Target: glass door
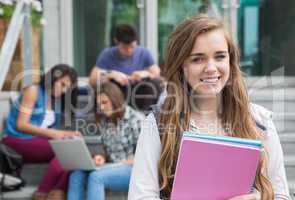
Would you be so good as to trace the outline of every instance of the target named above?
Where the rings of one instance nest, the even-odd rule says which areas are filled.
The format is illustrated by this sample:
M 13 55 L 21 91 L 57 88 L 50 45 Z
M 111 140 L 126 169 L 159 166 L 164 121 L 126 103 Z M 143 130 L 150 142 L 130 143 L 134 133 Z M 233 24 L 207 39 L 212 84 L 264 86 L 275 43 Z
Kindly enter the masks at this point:
M 159 52 L 159 63 L 163 62 L 163 58 L 166 45 L 169 34 L 173 31 L 177 24 L 178 24 L 182 21 L 187 17 L 195 15 L 201 13 L 206 13 L 209 15 L 221 18 L 222 16 L 222 1 L 218 0 L 158 0 L 158 40 Z
M 114 44 L 113 39 L 114 28 L 119 24 L 126 23 L 132 25 L 139 33 L 139 11 L 135 0 L 90 0 L 84 1 L 78 0 L 74 0 L 73 4 L 74 42 L 74 60 L 75 66 L 80 76 L 88 76 L 96 61 L 98 55 L 103 49 Z

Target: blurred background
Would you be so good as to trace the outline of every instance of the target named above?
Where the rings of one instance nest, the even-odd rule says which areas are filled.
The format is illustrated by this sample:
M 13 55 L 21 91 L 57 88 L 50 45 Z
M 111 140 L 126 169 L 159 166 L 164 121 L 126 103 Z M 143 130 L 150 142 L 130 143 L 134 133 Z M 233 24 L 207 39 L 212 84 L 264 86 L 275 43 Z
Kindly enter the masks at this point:
M 43 1 L 45 19 L 49 22 L 44 28 L 43 46 L 44 58 L 43 66 L 49 66 L 62 60 L 72 63 L 79 72 L 81 76 L 89 75 L 91 69 L 95 63 L 96 58 L 99 52 L 104 48 L 112 44 L 112 33 L 114 28 L 117 24 L 124 23 L 132 24 L 140 34 L 140 44 L 150 49 L 158 60 L 159 64 L 163 63 L 163 57 L 168 36 L 178 23 L 189 16 L 197 14 L 205 10 L 206 4 L 211 4 L 208 12 L 213 11 L 215 15 L 219 16 L 225 20 L 237 41 L 241 50 L 242 63 L 241 63 L 243 71 L 250 75 L 270 75 L 275 69 L 285 66 L 285 75 L 295 75 L 295 56 L 291 56 L 295 51 L 295 27 L 294 23 L 295 13 L 295 0 L 289 0 L 280 1 L 276 0 L 155 0 L 89 0 L 85 1 L 79 0 L 67 0 L 63 1 L 57 0 Z M 52 8 L 56 8 L 54 12 Z
M 225 21 L 240 47 L 241 53 L 241 67 L 244 72 L 251 76 L 273 75 L 272 72 L 283 67 L 283 71 L 276 75 L 295 76 L 295 56 L 292 55 L 295 50 L 295 26 L 293 21 L 295 17 L 295 0 L 280 1 L 276 0 L 89 0 L 85 1 L 81 0 L 39 0 L 42 10 L 32 12 L 32 58 L 32 67 L 44 71 L 57 63 L 64 62 L 74 66 L 80 76 L 88 76 L 93 66 L 99 53 L 105 48 L 113 44 L 113 37 L 114 27 L 118 24 L 125 23 L 133 25 L 139 33 L 139 43 L 150 50 L 160 66 L 163 64 L 163 57 L 168 36 L 178 23 L 187 17 L 203 12 L 219 17 Z M 9 22 L 14 10 L 2 5 L 13 0 L 0 0 L 0 46 L 8 29 Z M 24 47 L 20 41 L 16 48 L 10 69 L 7 75 L 6 82 L 22 71 L 22 51 Z M 8 82 L 4 88 L 10 88 Z

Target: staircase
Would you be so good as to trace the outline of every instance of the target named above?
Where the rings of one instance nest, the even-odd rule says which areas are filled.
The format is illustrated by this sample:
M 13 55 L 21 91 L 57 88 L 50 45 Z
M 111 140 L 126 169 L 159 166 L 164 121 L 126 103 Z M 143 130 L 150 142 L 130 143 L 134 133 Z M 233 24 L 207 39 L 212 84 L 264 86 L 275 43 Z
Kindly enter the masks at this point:
M 284 79 L 281 77 L 272 77 L 274 78 L 266 77 L 252 77 L 247 79 L 247 83 L 249 91 L 249 95 L 252 102 L 263 106 L 273 111 L 273 118 L 279 135 L 283 150 L 284 154 L 286 172 L 291 196 L 295 199 L 295 77 L 285 77 Z

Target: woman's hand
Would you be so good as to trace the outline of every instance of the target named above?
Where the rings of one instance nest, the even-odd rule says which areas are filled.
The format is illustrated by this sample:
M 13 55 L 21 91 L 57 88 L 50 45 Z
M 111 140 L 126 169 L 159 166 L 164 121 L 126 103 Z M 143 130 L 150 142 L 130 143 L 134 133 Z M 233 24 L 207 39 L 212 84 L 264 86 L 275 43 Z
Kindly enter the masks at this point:
M 260 195 L 259 195 L 256 193 L 250 193 L 252 194 L 243 195 L 234 197 L 228 200 L 260 200 Z
M 76 137 L 80 137 L 83 135 L 78 131 L 70 131 L 60 130 L 56 130 L 51 136 L 52 139 L 60 139 L 71 138 Z
M 133 165 L 134 161 L 133 159 L 129 159 L 127 160 L 123 160 L 122 163 L 128 165 Z
M 105 162 L 105 157 L 101 155 L 97 154 L 99 155 L 95 155 L 94 158 L 93 157 L 96 166 L 100 166 L 104 164 Z

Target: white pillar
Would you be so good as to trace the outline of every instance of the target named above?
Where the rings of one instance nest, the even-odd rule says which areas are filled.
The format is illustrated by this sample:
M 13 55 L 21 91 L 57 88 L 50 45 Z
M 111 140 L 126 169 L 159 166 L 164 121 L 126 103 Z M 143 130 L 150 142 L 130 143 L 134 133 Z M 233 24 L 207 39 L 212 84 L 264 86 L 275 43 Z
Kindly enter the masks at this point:
M 61 48 L 61 62 L 68 64 L 72 66 L 73 66 L 74 63 L 73 58 L 73 51 L 74 53 L 73 44 L 73 4 L 72 0 L 61 0 L 60 3 L 60 30 Z
M 137 0 L 137 7 L 139 10 L 139 32 L 138 30 L 139 36 L 139 41 L 140 45 L 145 46 L 146 46 L 146 43 L 145 38 L 146 40 L 145 33 L 145 16 L 146 18 L 145 9 L 145 0 Z
M 237 10 L 239 7 L 239 0 L 222 0 L 222 7 L 224 11 L 224 15 L 223 18 L 226 23 L 228 26 L 228 28 L 232 35 L 235 40 L 237 41 L 238 33 L 238 28 L 237 24 L 238 16 L 238 10 Z
M 157 16 L 158 10 L 158 4 L 157 0 L 145 0 L 145 18 L 144 22 L 145 30 L 145 45 L 151 52 L 153 57 L 154 57 L 157 63 L 158 60 L 158 14 Z
M 239 0 L 231 0 L 230 13 L 231 29 L 231 30 L 232 35 L 237 42 L 238 39 L 238 9 L 240 5 L 239 4 Z
M 61 52 L 60 54 L 60 50 L 59 23 L 59 1 L 57 0 L 44 0 L 43 3 L 43 13 L 47 23 L 44 27 L 43 48 L 44 63 L 45 71 L 46 71 L 51 67 L 56 64 L 61 60 L 60 58 Z
M 44 28 L 43 46 L 43 50 L 45 70 L 49 68 L 58 63 L 65 63 L 71 65 L 73 65 L 73 13 L 72 0 L 44 0 L 43 2 L 44 16 L 47 22 L 46 26 Z

